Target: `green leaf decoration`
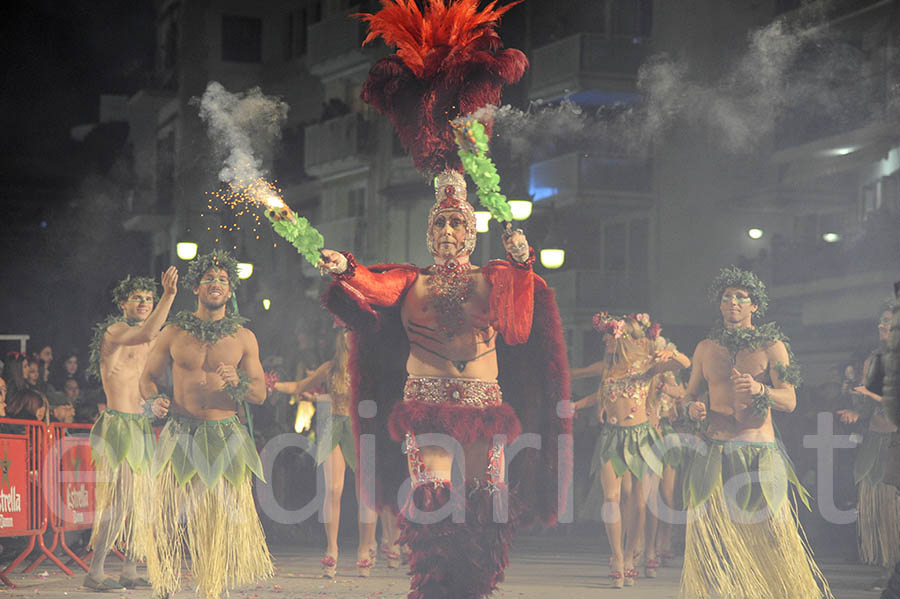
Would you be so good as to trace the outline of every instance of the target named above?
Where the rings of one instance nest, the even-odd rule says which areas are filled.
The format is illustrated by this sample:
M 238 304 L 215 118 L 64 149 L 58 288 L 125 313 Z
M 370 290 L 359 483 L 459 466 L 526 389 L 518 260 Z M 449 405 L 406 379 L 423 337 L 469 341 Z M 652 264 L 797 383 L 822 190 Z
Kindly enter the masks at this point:
M 643 463 L 640 456 L 640 450 L 636 441 L 632 434 L 628 434 L 625 438 L 625 442 L 622 451 L 625 463 L 627 464 L 628 468 L 636 477 L 641 478 L 644 473 Z
M 729 491 L 733 492 L 735 505 L 739 510 L 747 511 L 754 483 L 752 479 L 748 476 L 749 468 L 744 452 L 734 448 L 731 448 L 723 452 L 723 463 L 722 476 L 723 484 L 729 484 Z M 740 486 L 735 486 L 740 482 Z
M 151 477 L 156 477 L 160 471 L 162 471 L 171 458 L 178 442 L 178 436 L 174 429 L 174 427 L 171 421 L 161 432 L 154 451 L 151 466 Z
M 705 502 L 716 488 L 722 484 L 722 446 L 718 444 L 711 444 L 706 455 L 697 454 L 692 464 L 689 478 L 690 492 L 690 505 L 696 507 Z
M 176 326 L 187 332 L 200 342 L 214 344 L 226 336 L 233 336 L 249 319 L 240 316 L 228 315 L 221 319 L 212 321 L 203 321 L 190 311 L 181 311 L 169 320 L 168 324 Z
M 171 456 L 171 463 L 178 486 L 184 486 L 193 476 L 197 472 L 191 457 L 191 450 L 192 440 L 190 435 L 179 435 Z
M 795 387 L 800 386 L 803 381 L 800 368 L 798 364 L 790 363 L 792 364 L 775 363 L 775 369 L 780 379 L 786 383 Z
M 126 458 L 133 472 L 139 472 L 143 469 L 145 462 L 145 449 L 144 444 L 145 440 L 144 433 L 137 418 L 127 418 L 123 420 L 126 425 L 122 428 L 127 432 L 128 442 Z
M 778 513 L 787 497 L 788 485 L 787 462 L 778 450 L 765 446 L 760 452 L 759 458 L 760 486 L 770 511 L 773 515 Z
M 198 475 L 207 488 L 212 489 L 221 478 L 225 469 L 225 458 L 223 454 L 226 443 L 220 422 L 205 424 L 197 426 L 191 445 L 191 459 Z
M 245 443 L 243 438 L 239 435 L 231 434 L 227 439 L 223 453 L 225 459 L 224 464 L 224 477 L 235 487 L 239 486 L 243 481 L 246 474 L 246 462 L 244 452 Z
M 312 226 L 306 218 L 294 215 L 296 220 L 282 219 L 276 219 L 272 211 L 267 211 L 266 215 L 269 219 L 275 232 L 287 241 L 312 265 L 317 265 L 320 259 L 319 251 L 324 247 L 324 239 L 320 232 Z
M 99 419 L 91 429 L 89 439 L 92 454 L 92 458 L 95 462 L 102 456 L 108 460 L 107 451 L 107 444 L 105 440 L 106 434 L 106 430 L 108 426 L 108 418 L 105 414 L 101 414 Z
M 492 217 L 501 222 L 512 220 L 512 212 L 505 197 L 500 191 L 500 178 L 495 165 L 489 156 L 489 140 L 484 125 L 472 116 L 466 116 L 452 122 L 455 129 L 459 156 L 464 169 L 476 184 L 477 192 L 481 205 L 490 212 Z
M 242 369 L 238 368 L 237 373 L 239 378 L 239 382 L 235 387 L 225 383 L 224 391 L 233 401 L 238 402 L 242 401 L 247 397 L 249 390 L 250 376 Z
M 654 441 L 656 436 L 647 435 L 640 441 L 639 446 L 640 455 L 642 456 L 647 466 L 656 474 L 661 477 L 664 469 L 664 465 L 659 455 L 656 450 Z
M 628 471 L 628 467 L 624 460 L 618 455 L 613 455 L 609 460 L 617 477 L 622 477 Z
M 809 512 L 811 511 L 810 500 L 810 494 L 804 486 L 800 482 L 793 467 L 788 468 L 788 480 L 794 487 L 794 491 Z
M 94 378 L 99 381 L 101 380 L 100 367 L 100 354 L 106 330 L 113 324 L 120 322 L 125 322 L 130 326 L 137 326 L 142 323 L 135 319 L 126 318 L 122 315 L 110 315 L 103 321 L 94 325 L 92 333 L 92 337 L 89 346 L 89 359 L 86 374 Z
M 128 424 L 124 419 L 118 418 L 110 418 L 105 437 L 107 444 L 107 454 L 111 468 L 117 468 L 126 457 L 130 447 L 130 438 L 128 434 Z
M 789 356 L 789 364 L 777 363 L 772 366 L 783 381 L 797 388 L 802 383 L 801 368 L 795 362 L 789 339 L 773 321 L 756 327 L 740 327 L 734 328 L 724 327 L 721 323 L 714 327 L 708 335 L 709 339 L 726 348 L 733 360 L 740 351 L 754 352 L 767 347 L 778 341 L 782 342 Z
M 254 440 L 243 426 L 235 422 L 233 425 L 237 430 L 244 442 L 244 459 L 247 466 L 259 479 L 265 481 L 263 469 L 259 455 L 256 448 Z

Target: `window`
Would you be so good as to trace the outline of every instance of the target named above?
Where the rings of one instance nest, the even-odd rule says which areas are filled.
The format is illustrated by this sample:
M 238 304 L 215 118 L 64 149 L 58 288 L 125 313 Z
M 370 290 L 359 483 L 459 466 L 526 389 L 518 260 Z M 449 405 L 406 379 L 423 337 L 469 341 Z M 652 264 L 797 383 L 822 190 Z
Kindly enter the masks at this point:
M 226 15 L 222 16 L 222 60 L 234 62 L 262 62 L 262 22 L 260 18 Z
M 288 13 L 287 20 L 287 28 L 285 50 L 285 60 L 288 60 L 305 55 L 307 50 L 307 28 L 309 23 L 308 10 L 305 6 L 298 10 Z

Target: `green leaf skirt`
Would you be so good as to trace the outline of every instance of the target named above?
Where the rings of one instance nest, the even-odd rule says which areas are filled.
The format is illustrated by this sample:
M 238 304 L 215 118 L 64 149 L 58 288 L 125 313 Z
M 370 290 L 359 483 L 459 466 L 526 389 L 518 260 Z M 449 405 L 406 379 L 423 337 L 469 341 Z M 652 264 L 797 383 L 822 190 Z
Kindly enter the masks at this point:
M 113 470 L 117 469 L 123 462 L 127 462 L 133 472 L 141 472 L 150 465 L 155 445 L 155 435 L 150 422 L 143 414 L 135 414 L 106 409 L 100 415 L 90 431 L 90 443 L 93 461 L 98 465 L 103 464 Z
M 336 447 L 340 447 L 346 464 L 356 473 L 357 468 L 356 445 L 355 438 L 353 434 L 351 417 L 347 415 L 331 414 L 321 426 L 317 424 L 316 433 L 316 465 L 323 463 Z M 319 430 L 322 425 L 323 431 Z
M 235 416 L 219 420 L 200 420 L 178 416 L 170 418 L 160 434 L 152 460 L 151 475 L 155 478 L 167 465 L 171 464 L 177 484 L 183 486 L 190 482 L 196 475 L 208 489 L 213 489 L 223 477 L 236 488 L 251 472 L 262 480 L 263 476 L 262 465 L 254 442 L 247 430 Z
M 809 510 L 809 494 L 799 481 L 789 458 L 772 442 L 750 442 L 720 441 L 698 436 L 698 443 L 692 449 L 692 458 L 686 469 L 683 488 L 684 504 L 690 507 L 700 506 L 719 490 L 723 490 L 729 506 L 747 513 L 752 513 L 767 507 L 771 513 L 778 513 L 788 496 L 790 486 Z

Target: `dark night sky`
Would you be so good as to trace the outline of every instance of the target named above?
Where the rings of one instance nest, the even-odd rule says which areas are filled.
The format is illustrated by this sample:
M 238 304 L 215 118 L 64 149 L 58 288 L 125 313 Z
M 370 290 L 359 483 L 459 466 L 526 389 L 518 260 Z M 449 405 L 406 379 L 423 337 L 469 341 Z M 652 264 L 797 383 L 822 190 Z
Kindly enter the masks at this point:
M 86 347 L 90 323 L 111 308 L 98 298 L 109 294 L 96 282 L 97 263 L 105 256 L 116 255 L 116 263 L 104 267 L 128 269 L 134 264 L 132 257 L 116 250 L 131 242 L 118 230 L 98 230 L 97 218 L 76 201 L 80 189 L 101 163 L 106 169 L 121 148 L 122 132 L 109 143 L 109 135 L 82 145 L 72 140 L 69 132 L 74 126 L 97 122 L 100 93 L 133 93 L 147 81 L 152 69 L 155 40 L 155 15 L 150 0 L 14 0 L 7 4 L 0 37 L 3 90 L 0 100 L 2 124 L 0 192 L 0 333 L 29 333 L 33 340 L 51 339 L 59 349 L 76 346 Z
M 154 16 L 151 2 L 142 0 L 33 0 L 6 3 L 7 11 L 0 40 L 2 47 L 3 93 L 0 99 L 0 117 L 2 121 L 2 154 L 3 176 L 5 180 L 37 179 L 78 176 L 81 171 L 78 153 L 68 134 L 74 125 L 96 121 L 100 93 L 126 93 L 135 90 L 152 64 L 154 44 Z

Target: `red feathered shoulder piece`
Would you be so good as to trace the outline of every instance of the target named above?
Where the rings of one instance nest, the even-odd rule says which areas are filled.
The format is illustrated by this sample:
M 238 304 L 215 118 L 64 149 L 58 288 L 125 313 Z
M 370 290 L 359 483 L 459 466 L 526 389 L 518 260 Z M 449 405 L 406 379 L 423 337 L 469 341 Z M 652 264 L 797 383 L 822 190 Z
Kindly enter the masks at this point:
M 355 15 L 368 23 L 369 32 L 364 45 L 379 37 L 397 53 L 377 62 L 372 68 L 362 90 L 362 99 L 390 119 L 404 146 L 409 150 L 418 169 L 434 176 L 446 168 L 461 170 L 450 122 L 459 116 L 469 114 L 487 105 L 500 105 L 502 86 L 520 81 L 529 63 L 524 54 L 516 49 L 504 49 L 495 28 L 501 16 L 521 0 L 497 8 L 495 0 L 479 10 L 479 0 L 424 0 L 424 11 L 420 10 L 415 0 L 381 0 L 382 9 L 376 13 Z

